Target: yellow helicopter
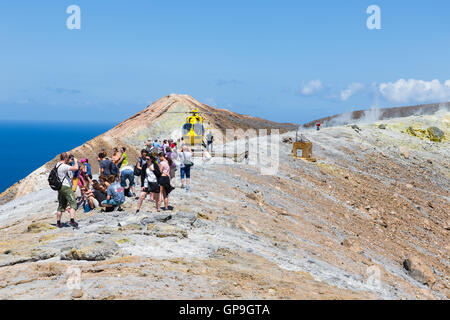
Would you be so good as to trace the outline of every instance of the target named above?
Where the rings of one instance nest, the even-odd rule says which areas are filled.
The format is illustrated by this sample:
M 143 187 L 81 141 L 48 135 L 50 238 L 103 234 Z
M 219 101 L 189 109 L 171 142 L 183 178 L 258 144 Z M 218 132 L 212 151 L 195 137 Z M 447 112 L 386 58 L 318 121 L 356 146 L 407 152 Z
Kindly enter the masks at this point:
M 199 114 L 217 114 L 217 112 L 209 112 L 199 111 L 198 106 L 197 108 L 189 111 L 183 112 L 173 111 L 168 113 L 178 113 L 189 114 L 184 125 L 182 127 L 182 136 L 185 143 L 192 146 L 197 146 L 204 145 L 205 147 L 204 140 L 205 131 L 204 122 L 204 118 Z
M 186 118 L 186 122 L 182 128 L 182 136 L 185 143 L 192 146 L 197 145 L 202 145 L 205 132 L 203 121 L 203 117 L 199 115 L 199 108 L 190 111 L 192 114 Z

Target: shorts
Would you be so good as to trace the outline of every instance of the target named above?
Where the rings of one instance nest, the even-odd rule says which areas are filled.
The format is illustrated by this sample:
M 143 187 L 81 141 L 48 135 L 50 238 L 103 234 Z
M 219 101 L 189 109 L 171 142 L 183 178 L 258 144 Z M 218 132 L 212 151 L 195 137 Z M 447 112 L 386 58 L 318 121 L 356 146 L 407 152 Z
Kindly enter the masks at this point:
M 70 208 L 76 210 L 77 208 L 77 203 L 75 197 L 74 192 L 71 187 L 65 186 L 63 185 L 59 191 L 58 192 L 58 200 L 59 204 L 57 212 L 65 212 L 66 209 L 69 204 Z
M 120 177 L 121 183 L 120 183 L 123 188 L 127 187 L 127 183 L 126 180 L 130 181 L 129 182 L 129 186 L 131 187 L 135 186 L 134 175 L 134 171 L 132 170 L 125 170 L 121 172 Z
M 186 178 L 189 179 L 190 179 L 190 172 L 191 166 L 183 166 L 185 167 L 181 167 L 180 170 L 181 179 L 184 179 L 186 174 Z
M 113 199 L 109 199 L 111 200 L 106 200 L 102 202 L 102 205 L 111 205 L 115 207 L 118 206 L 120 206 L 122 203 L 117 202 Z
M 170 184 L 170 178 L 167 176 L 162 176 L 159 180 L 159 182 L 160 186 L 164 188 L 167 195 L 169 195 L 174 189 Z
M 160 187 L 159 183 L 155 182 L 150 182 L 147 188 L 144 189 L 144 192 L 149 193 L 160 193 Z

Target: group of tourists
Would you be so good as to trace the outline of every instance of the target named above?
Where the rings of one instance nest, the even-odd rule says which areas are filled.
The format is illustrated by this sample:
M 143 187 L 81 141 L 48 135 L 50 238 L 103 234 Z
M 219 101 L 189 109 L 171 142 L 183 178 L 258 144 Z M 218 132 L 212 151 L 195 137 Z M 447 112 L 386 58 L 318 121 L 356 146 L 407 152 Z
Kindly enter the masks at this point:
M 78 225 L 75 219 L 75 211 L 82 207 L 86 213 L 98 207 L 102 207 L 105 212 L 110 212 L 116 210 L 123 211 L 122 206 L 127 197 L 137 200 L 136 214 L 139 212 L 145 199 L 149 196 L 150 201 L 155 203 L 156 211 L 174 209 L 169 204 L 169 194 L 174 190 L 173 183 L 176 173 L 180 169 L 181 188 L 189 192 L 190 178 L 190 172 L 193 165 L 192 159 L 193 155 L 189 145 L 185 144 L 182 137 L 176 143 L 170 139 L 160 141 L 156 139 L 147 141 L 135 166 L 131 166 L 128 161 L 128 156 L 125 147 L 113 149 L 109 158 L 106 149 L 99 152 L 97 160 L 99 165 L 98 179 L 94 179 L 92 169 L 88 159 L 84 158 L 79 160 L 72 155 L 65 153 L 60 154 L 60 160 L 50 174 L 48 180 L 51 188 L 58 191 L 57 227 L 62 227 L 61 218 L 63 213 L 67 211 L 70 216 L 70 225 L 77 229 Z M 136 194 L 135 178 L 140 178 L 140 195 Z

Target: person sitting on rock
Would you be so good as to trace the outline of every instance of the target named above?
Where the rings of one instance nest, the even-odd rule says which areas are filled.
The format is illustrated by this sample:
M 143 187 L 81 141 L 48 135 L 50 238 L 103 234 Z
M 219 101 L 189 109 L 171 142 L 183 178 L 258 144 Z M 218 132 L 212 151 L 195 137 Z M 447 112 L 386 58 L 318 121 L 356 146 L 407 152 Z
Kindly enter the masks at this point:
M 92 187 L 91 192 L 92 190 L 92 193 L 93 199 L 90 199 L 94 205 L 94 207 L 99 207 L 103 201 L 107 200 L 107 188 L 106 188 L 100 184 L 97 180 L 93 180 Z
M 102 206 L 109 208 L 118 208 L 118 211 L 122 211 L 124 210 L 120 207 L 125 201 L 124 189 L 123 188 L 118 182 L 117 176 L 111 175 L 109 178 L 110 185 L 107 189 L 107 200 L 106 200 L 102 202 Z

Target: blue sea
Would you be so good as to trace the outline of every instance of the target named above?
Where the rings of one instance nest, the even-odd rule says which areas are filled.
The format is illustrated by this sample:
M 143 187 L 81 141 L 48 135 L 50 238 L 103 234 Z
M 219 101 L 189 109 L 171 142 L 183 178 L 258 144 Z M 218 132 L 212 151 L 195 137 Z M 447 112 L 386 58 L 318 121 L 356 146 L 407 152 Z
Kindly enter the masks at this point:
M 70 150 L 103 133 L 114 127 L 115 124 L 101 123 L 63 123 L 41 122 L 10 122 L 0 121 L 0 146 L 1 150 L 0 163 L 1 172 L 0 179 L 0 193 L 18 181 L 24 178 L 32 172 L 62 152 Z

